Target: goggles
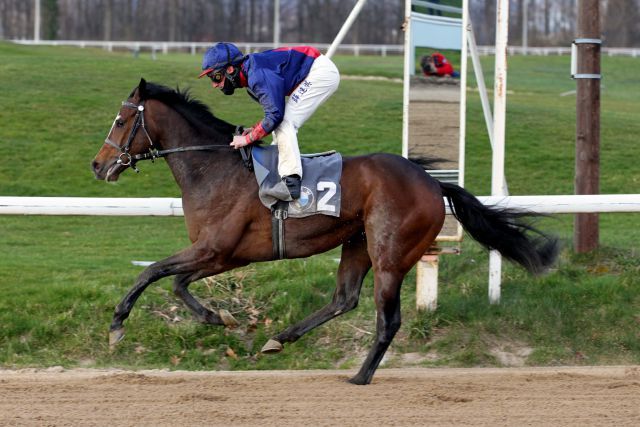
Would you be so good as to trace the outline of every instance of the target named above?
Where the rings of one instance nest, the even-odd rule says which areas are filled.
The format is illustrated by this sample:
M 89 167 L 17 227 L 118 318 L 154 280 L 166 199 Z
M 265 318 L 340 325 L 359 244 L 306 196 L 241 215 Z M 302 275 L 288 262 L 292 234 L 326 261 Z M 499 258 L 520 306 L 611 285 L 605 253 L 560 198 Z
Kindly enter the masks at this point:
M 223 70 L 213 70 L 206 74 L 206 76 L 210 78 L 212 82 L 216 83 L 220 83 L 224 79 L 224 75 Z

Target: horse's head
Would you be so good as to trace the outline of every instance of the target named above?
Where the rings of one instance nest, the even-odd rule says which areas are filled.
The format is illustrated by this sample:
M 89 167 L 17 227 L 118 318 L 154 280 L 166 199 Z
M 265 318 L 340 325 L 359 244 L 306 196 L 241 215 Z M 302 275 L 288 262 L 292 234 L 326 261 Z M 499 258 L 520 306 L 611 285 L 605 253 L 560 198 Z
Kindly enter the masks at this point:
M 242 129 L 214 116 L 206 105 L 190 97 L 188 91 L 175 90 L 141 79 L 140 83 L 132 92 L 127 100 L 123 102 L 104 143 L 92 163 L 92 168 L 96 178 L 101 180 L 116 181 L 121 173 L 128 167 L 134 168 L 137 161 L 162 157 L 175 152 L 190 153 L 219 147 L 231 152 L 229 146 L 234 134 Z
M 153 145 L 152 141 L 145 126 L 145 117 L 144 119 L 146 82 L 143 78 L 122 106 L 115 118 L 111 128 L 103 145 L 92 162 L 92 169 L 97 180 L 117 181 L 120 173 L 129 167 L 135 168 L 136 156 L 142 153 L 149 152 Z

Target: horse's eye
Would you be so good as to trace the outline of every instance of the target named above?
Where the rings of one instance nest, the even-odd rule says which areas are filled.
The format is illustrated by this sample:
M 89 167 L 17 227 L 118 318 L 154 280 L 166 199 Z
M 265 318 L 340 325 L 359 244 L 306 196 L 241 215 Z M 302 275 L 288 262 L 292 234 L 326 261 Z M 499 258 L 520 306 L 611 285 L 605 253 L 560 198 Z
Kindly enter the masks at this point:
M 124 122 L 121 120 L 117 120 L 116 122 L 116 126 L 118 127 L 122 127 L 124 126 Z

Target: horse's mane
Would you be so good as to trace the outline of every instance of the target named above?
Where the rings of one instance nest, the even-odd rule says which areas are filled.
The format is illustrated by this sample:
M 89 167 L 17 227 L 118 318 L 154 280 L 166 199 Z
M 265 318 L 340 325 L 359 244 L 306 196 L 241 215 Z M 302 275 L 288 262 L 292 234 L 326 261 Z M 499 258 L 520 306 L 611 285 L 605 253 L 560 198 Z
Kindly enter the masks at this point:
M 207 135 L 212 133 L 229 135 L 233 134 L 236 128 L 235 126 L 214 116 L 208 106 L 191 96 L 189 89 L 183 90 L 170 88 L 162 85 L 149 82 L 144 82 L 139 89 L 141 100 L 145 100 L 154 99 L 159 101 L 179 112 L 193 127 Z M 134 90 L 129 97 L 133 96 L 135 89 Z

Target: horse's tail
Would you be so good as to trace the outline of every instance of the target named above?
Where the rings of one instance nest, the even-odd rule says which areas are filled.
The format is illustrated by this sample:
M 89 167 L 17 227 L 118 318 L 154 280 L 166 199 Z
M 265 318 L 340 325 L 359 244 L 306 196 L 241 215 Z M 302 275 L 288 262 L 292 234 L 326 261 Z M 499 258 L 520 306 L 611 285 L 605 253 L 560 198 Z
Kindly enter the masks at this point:
M 477 241 L 487 248 L 499 251 L 506 258 L 521 265 L 532 273 L 539 273 L 543 271 L 553 263 L 558 253 L 558 242 L 556 238 L 546 235 L 522 220 L 526 217 L 536 216 L 537 214 L 521 210 L 485 206 L 474 196 L 462 188 L 454 184 L 440 182 L 444 197 L 448 200 L 449 205 L 453 214 L 467 232 Z

